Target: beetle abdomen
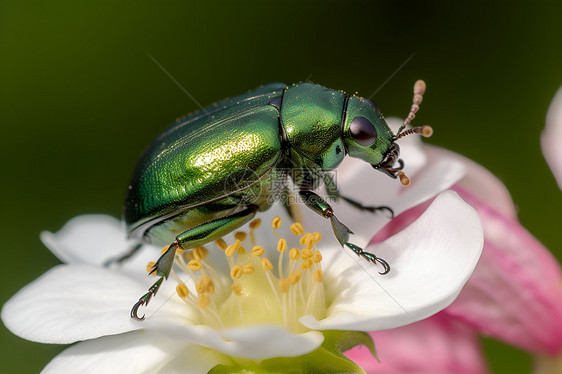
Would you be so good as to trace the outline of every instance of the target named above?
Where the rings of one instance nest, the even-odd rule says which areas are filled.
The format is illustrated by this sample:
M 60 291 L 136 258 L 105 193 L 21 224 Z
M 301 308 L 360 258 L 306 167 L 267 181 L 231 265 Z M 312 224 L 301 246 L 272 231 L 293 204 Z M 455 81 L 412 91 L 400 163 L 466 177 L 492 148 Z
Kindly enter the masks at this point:
M 277 108 L 267 104 L 273 97 L 281 95 L 283 91 L 273 91 L 266 94 L 254 95 L 250 96 L 252 92 L 242 96 L 238 103 L 209 115 L 194 119 L 190 117 L 186 119 L 187 125 L 181 122 L 162 133 L 146 150 L 134 171 L 125 204 L 124 217 L 130 232 L 137 230 L 144 231 L 152 225 L 178 214 L 183 210 L 216 201 L 249 187 L 275 166 L 282 156 L 281 135 Z

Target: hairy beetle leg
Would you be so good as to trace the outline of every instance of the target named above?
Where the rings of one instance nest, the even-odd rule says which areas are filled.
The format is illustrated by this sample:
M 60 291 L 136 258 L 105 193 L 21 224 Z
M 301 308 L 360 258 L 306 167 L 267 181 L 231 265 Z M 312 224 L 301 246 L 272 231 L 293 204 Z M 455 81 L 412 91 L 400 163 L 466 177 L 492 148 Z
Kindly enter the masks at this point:
M 367 252 L 366 252 L 361 248 L 357 246 L 354 244 L 348 242 L 344 244 L 349 247 L 351 249 L 359 256 L 373 263 L 377 263 L 377 262 L 383 266 L 384 270 L 383 272 L 379 272 L 379 274 L 384 275 L 390 272 L 390 265 L 386 261 L 379 257 L 371 253 Z
M 340 195 L 340 197 L 354 207 L 361 210 L 367 211 L 372 213 L 376 213 L 377 211 L 381 211 L 385 210 L 389 213 L 390 217 L 390 218 L 394 218 L 394 212 L 391 207 L 385 206 L 380 206 L 376 207 L 372 206 L 365 206 L 358 202 L 349 198 Z
M 131 257 L 138 252 L 138 250 L 142 247 L 142 243 L 138 243 L 131 246 L 131 247 L 125 254 L 116 257 L 110 258 L 103 263 L 104 268 L 105 267 L 109 267 L 111 264 L 115 263 L 120 264 Z
M 180 247 L 177 240 L 172 244 L 170 245 L 164 254 L 162 254 L 156 263 L 152 268 L 149 275 L 155 274 L 161 277 L 149 288 L 148 292 L 141 297 L 131 310 L 130 317 L 139 320 L 144 320 L 145 316 L 139 317 L 138 314 L 138 310 L 142 305 L 147 306 L 153 295 L 154 297 L 159 289 L 164 279 L 168 277 L 172 268 L 176 251 Z
M 161 278 L 151 286 L 146 294 L 141 297 L 131 310 L 131 317 L 143 321 L 144 317 L 138 317 L 138 309 L 142 306 L 146 306 L 151 299 L 157 292 L 163 280 L 167 279 L 172 269 L 177 249 L 190 249 L 221 237 L 241 226 L 253 219 L 257 210 L 257 206 L 249 205 L 243 210 L 237 213 L 206 222 L 182 233 L 177 236 L 175 240 L 160 257 L 149 273 L 158 275 Z
M 335 200 L 342 199 L 354 207 L 360 210 L 367 211 L 372 213 L 376 213 L 378 211 L 385 210 L 389 212 L 390 218 L 394 218 L 394 212 L 390 207 L 386 206 L 377 206 L 379 207 L 371 206 L 365 206 L 359 202 L 345 196 L 341 195 L 333 178 L 329 173 L 325 173 L 323 177 L 326 190 L 328 194 L 331 198 Z
M 378 263 L 382 265 L 385 271 L 378 273 L 382 275 L 389 273 L 390 269 L 390 265 L 384 260 L 371 253 L 363 251 L 363 249 L 354 244 L 349 242 L 349 235 L 353 232 L 345 225 L 336 218 L 330 205 L 325 202 L 319 195 L 311 191 L 301 190 L 299 193 L 307 206 L 317 213 L 330 220 L 334 234 L 342 246 L 346 246 L 353 250 L 356 254 L 373 263 Z

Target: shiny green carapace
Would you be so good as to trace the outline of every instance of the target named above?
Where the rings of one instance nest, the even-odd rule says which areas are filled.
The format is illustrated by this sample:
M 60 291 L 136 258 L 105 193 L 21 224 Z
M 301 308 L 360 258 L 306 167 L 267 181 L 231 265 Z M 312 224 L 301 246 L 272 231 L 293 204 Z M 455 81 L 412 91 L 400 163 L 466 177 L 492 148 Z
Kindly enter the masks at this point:
M 417 133 L 429 136 L 432 130 L 426 126 L 404 130 L 419 108 L 425 88 L 423 81 L 417 81 L 414 90 L 414 100 L 409 116 L 396 134 L 390 130 L 377 106 L 369 100 L 311 83 L 303 83 L 290 86 L 280 83 L 270 84 L 244 94 L 217 103 L 179 120 L 157 137 L 144 153 L 134 170 L 124 206 L 124 217 L 130 236 L 144 242 L 168 246 L 168 250 L 159 258 L 152 271 L 161 277 L 132 309 L 131 316 L 140 319 L 137 314 L 138 308 L 147 304 L 171 270 L 177 249 L 190 249 L 220 238 L 252 220 L 257 212 L 269 209 L 288 188 L 288 179 L 295 186 L 303 203 L 323 217 L 330 220 L 336 237 L 342 246 L 347 246 L 360 256 L 385 268 L 381 274 L 389 273 L 390 267 L 386 261 L 349 242 L 350 230 L 335 217 L 332 207 L 313 191 L 321 181 L 325 183 L 328 194 L 335 199 L 343 199 L 357 208 L 374 212 L 389 207 L 367 207 L 356 201 L 340 194 L 328 172 L 336 168 L 346 156 L 359 158 L 393 178 L 399 178 L 404 186 L 410 181 L 402 172 L 403 162 L 399 158 L 399 148 L 395 141 L 408 134 Z

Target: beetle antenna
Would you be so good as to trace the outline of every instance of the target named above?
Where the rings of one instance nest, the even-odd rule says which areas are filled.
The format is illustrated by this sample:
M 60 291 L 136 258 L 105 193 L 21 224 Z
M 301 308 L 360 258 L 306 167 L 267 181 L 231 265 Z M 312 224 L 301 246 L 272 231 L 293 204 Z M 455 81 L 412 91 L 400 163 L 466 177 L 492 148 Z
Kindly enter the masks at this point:
M 399 133 L 395 136 L 394 136 L 393 140 L 395 141 L 408 135 L 415 134 L 419 134 L 425 137 L 429 137 L 433 134 L 433 130 L 431 126 L 424 125 L 426 126 L 420 126 L 414 127 Z
M 420 105 L 423 100 L 423 96 L 425 92 L 426 88 L 426 84 L 423 80 L 419 80 L 415 82 L 413 90 L 414 95 L 413 98 L 413 103 L 409 113 L 403 124 L 399 128 L 393 140 L 396 140 L 402 137 L 402 132 L 406 126 L 410 124 L 415 117 L 416 113 L 419 111 Z M 415 133 L 420 133 L 425 136 L 427 136 L 420 132 Z M 428 125 L 423 127 L 429 127 Z M 431 134 L 427 135 L 430 136 Z

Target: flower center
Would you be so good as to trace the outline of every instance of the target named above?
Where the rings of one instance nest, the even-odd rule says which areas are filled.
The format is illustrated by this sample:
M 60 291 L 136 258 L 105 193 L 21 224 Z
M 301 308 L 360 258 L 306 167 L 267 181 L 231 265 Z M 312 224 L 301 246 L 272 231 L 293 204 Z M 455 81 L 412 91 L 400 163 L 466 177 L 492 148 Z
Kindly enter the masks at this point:
M 202 323 L 217 328 L 259 324 L 274 324 L 281 325 L 298 334 L 309 330 L 297 321 L 300 317 L 311 314 L 320 319 L 326 316 L 326 304 L 322 266 L 322 254 L 315 247 L 321 239 L 321 233 L 306 233 L 301 223 L 293 223 L 290 227 L 291 235 L 286 239 L 279 234 L 282 224 L 280 217 L 275 217 L 271 223 L 272 234 L 277 242 L 276 251 L 270 250 L 267 257 L 265 247 L 256 244 L 255 232 L 261 225 L 261 220 L 257 219 L 251 222 L 249 232 L 239 231 L 234 234 L 235 242 L 229 245 L 222 238 L 213 242 L 225 255 L 229 269 L 228 273 L 206 260 L 209 252 L 205 246 L 197 247 L 190 251 L 177 251 L 172 275 L 178 283 L 176 290 L 177 296 L 199 313 Z M 189 287 L 181 279 L 193 279 Z M 288 243 L 298 244 L 288 250 Z M 153 264 L 149 263 L 147 268 L 150 269 Z

